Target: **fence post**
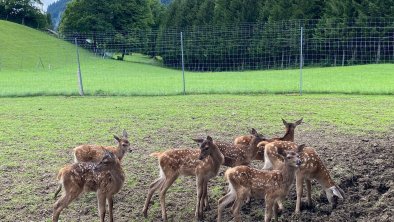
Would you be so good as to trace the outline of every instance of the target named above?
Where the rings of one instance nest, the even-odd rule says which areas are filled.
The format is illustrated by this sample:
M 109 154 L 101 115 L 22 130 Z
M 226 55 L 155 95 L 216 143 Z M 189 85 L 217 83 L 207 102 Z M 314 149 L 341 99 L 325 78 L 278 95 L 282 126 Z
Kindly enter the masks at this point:
M 300 80 L 299 87 L 301 97 L 302 95 L 302 84 L 303 84 L 302 80 L 302 76 L 303 60 L 303 27 L 301 27 L 300 32 Z
M 79 92 L 80 96 L 84 96 L 83 86 L 82 81 L 81 69 L 80 64 L 80 59 L 78 45 L 77 38 L 75 38 L 76 51 L 77 55 L 77 60 L 78 68 L 77 72 L 78 80 Z
M 182 66 L 182 70 L 183 86 L 183 95 L 187 94 L 186 93 L 185 86 L 185 81 L 184 66 L 184 56 L 183 41 L 183 32 L 180 32 L 181 48 L 181 56 Z

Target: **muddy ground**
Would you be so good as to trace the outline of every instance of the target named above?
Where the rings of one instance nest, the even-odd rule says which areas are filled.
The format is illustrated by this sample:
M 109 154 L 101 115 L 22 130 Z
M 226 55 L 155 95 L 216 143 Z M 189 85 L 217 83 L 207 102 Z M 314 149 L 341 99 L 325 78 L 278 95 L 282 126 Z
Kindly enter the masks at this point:
M 343 201 L 339 200 L 337 208 L 332 210 L 321 188 L 317 183 L 313 181 L 312 190 L 313 205 L 310 209 L 305 205 L 306 198 L 304 193 L 302 211 L 300 215 L 293 214 L 295 206 L 295 187 L 293 187 L 285 204 L 285 209 L 278 220 L 283 221 L 393 221 L 394 215 L 394 136 L 388 133 L 380 134 L 369 134 L 362 136 L 352 136 L 336 133 L 334 129 L 309 130 L 305 127 L 296 133 L 296 142 L 306 144 L 315 148 L 330 171 L 332 177 L 347 195 Z M 127 155 L 123 163 L 128 180 L 122 189 L 115 197 L 115 221 L 160 221 L 161 216 L 157 194 L 152 198 L 153 202 L 150 210 L 148 220 L 142 217 L 141 213 L 148 186 L 158 175 L 157 161 L 147 156 L 151 151 L 170 146 L 163 140 L 159 144 L 148 136 L 142 139 L 150 147 L 137 147 L 141 145 L 134 142 L 135 151 Z M 192 221 L 194 217 L 195 191 L 195 183 L 193 178 L 181 178 L 170 189 L 167 195 L 167 209 L 169 221 Z M 35 191 L 39 195 L 47 196 L 37 212 L 16 217 L 26 221 L 50 221 L 54 201 L 52 198 L 57 186 L 55 179 L 56 172 L 43 174 L 40 184 L 41 189 Z M 61 221 L 99 221 L 95 193 L 90 193 L 82 196 L 61 213 Z M 217 200 L 225 193 L 226 184 L 222 176 L 219 176 L 211 181 L 209 185 L 210 189 L 209 193 L 211 209 L 205 212 L 205 221 L 216 221 Z M 252 200 L 251 205 L 244 205 L 241 212 L 243 221 L 262 221 L 264 217 L 264 200 Z M 228 207 L 224 213 L 224 221 L 231 221 L 232 217 Z M 229 141 L 235 136 L 229 134 L 221 136 Z M 262 162 L 254 161 L 253 166 L 261 168 Z M 165 131 L 162 136 L 172 139 L 173 135 L 166 135 Z M 26 213 L 23 209 L 15 209 L 15 212 Z M 226 167 L 222 167 L 220 175 L 225 171 Z M 170 144 L 176 146 L 181 144 Z

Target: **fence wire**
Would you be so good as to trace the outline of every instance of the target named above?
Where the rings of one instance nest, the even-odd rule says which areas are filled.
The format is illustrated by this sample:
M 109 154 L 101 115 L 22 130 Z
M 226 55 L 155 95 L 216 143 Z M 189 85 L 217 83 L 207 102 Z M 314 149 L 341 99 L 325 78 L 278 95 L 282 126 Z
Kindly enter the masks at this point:
M 80 58 L 83 79 L 86 85 L 88 94 L 152 95 L 179 94 L 183 92 L 184 86 L 180 72 L 183 65 L 187 74 L 185 80 L 187 93 L 253 93 L 258 92 L 291 93 L 298 92 L 299 82 L 300 51 L 302 47 L 302 68 L 323 67 L 339 67 L 370 64 L 394 64 L 394 19 L 371 18 L 365 21 L 333 20 L 299 20 L 257 24 L 245 24 L 234 26 L 212 26 L 151 30 L 131 30 L 127 32 L 95 33 L 63 33 L 55 37 L 60 41 L 54 41 L 53 37 L 46 36 L 47 42 L 41 38 L 31 39 L 27 42 L 10 46 L 15 54 L 0 55 L 0 72 L 15 71 L 38 73 L 43 71 L 52 73 L 49 78 L 59 78 L 64 84 L 54 84 L 47 80 L 49 85 L 44 87 L 37 83 L 38 89 L 30 88 L 32 94 L 42 91 L 52 91 L 56 94 L 76 94 L 76 74 L 77 59 L 75 45 L 75 40 L 81 49 Z M 305 91 L 315 92 L 364 93 L 358 89 L 346 89 L 328 84 L 337 84 L 332 78 L 337 78 L 335 69 L 320 77 L 326 80 L 324 88 L 319 81 L 309 82 L 306 75 L 304 87 Z M 184 63 L 182 64 L 181 49 L 181 32 L 183 36 Z M 383 86 L 383 93 L 394 93 L 392 87 Z M 2 91 L 3 95 L 13 94 L 6 91 L 13 86 L 8 85 Z M 33 75 L 33 81 L 46 81 L 38 75 Z M 119 81 L 130 84 L 130 88 L 119 85 Z M 26 50 L 26 46 L 35 49 L 33 54 Z M 304 30 L 301 42 L 301 26 Z M 271 70 L 283 70 L 286 72 L 276 72 Z M 59 91 L 50 87 L 61 87 Z M 308 75 L 309 69 L 303 73 Z M 348 80 L 343 76 L 343 82 Z M 8 84 L 13 84 L 12 78 Z M 255 84 L 248 84 L 252 80 Z M 252 85 L 248 89 L 245 85 Z M 376 88 L 382 87 L 376 84 Z M 212 84 L 211 88 L 207 85 Z

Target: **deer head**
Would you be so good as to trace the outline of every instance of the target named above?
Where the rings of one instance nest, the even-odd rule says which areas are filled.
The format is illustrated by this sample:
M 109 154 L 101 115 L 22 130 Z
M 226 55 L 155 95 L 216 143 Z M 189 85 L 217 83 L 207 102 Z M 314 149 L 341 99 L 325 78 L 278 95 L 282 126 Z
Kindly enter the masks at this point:
M 287 121 L 282 118 L 283 123 L 285 126 L 287 131 L 288 130 L 294 130 L 297 126 L 301 124 L 303 120 L 303 118 L 300 118 L 302 119 L 295 121 L 297 122 L 292 123 L 288 123 Z
M 105 151 L 105 154 L 100 162 L 94 167 L 94 171 L 97 172 L 105 171 L 108 170 L 112 169 L 114 164 L 116 163 L 117 159 L 115 155 L 111 152 L 107 151 Z
M 251 136 L 252 136 L 252 140 L 251 140 L 250 144 L 254 144 L 256 145 L 260 142 L 266 139 L 264 135 L 263 134 L 259 134 L 253 127 L 250 132 Z
M 125 153 L 127 151 L 132 152 L 132 150 L 130 146 L 130 142 L 128 140 L 128 134 L 126 130 L 124 129 L 122 134 L 122 138 L 117 137 L 119 136 L 113 135 L 113 136 L 116 141 L 117 142 L 120 149 Z
M 278 154 L 282 156 L 285 162 L 285 164 L 289 164 L 291 166 L 298 168 L 301 164 L 302 163 L 299 155 L 303 150 L 305 146 L 305 144 L 301 144 L 303 145 L 299 145 L 295 150 L 286 151 L 283 149 L 278 149 Z
M 201 139 L 192 139 L 195 141 L 200 144 L 200 148 L 201 152 L 199 158 L 199 160 L 202 160 L 208 156 L 212 153 L 213 140 L 210 136 L 206 136 L 208 137 L 205 140 Z

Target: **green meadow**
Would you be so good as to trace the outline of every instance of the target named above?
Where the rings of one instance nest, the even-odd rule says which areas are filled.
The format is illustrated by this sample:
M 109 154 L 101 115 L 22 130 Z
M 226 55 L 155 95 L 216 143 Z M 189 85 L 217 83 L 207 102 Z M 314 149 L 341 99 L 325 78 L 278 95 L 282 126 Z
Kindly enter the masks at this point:
M 0 20 L 0 96 L 64 95 L 78 95 L 76 46 L 33 29 Z M 165 68 L 157 61 L 144 55 L 136 54 L 126 57 L 126 61 L 118 61 L 110 59 L 103 59 L 85 50 L 79 49 L 84 90 L 86 95 L 176 95 L 183 94 L 183 82 L 181 70 Z M 185 72 L 186 94 L 244 94 L 267 93 L 271 94 L 298 93 L 300 88 L 300 70 L 271 70 L 232 72 Z M 390 95 L 394 94 L 394 64 L 375 64 L 345 67 L 305 68 L 302 72 L 302 87 L 303 93 L 373 94 Z
M 133 97 L 69 97 L 61 96 L 10 98 L 0 98 L 0 148 L 0 175 L 1 179 L 0 186 L 0 221 L 49 221 L 52 213 L 53 195 L 57 187 L 56 174 L 60 167 L 72 161 L 71 149 L 83 143 L 110 145 L 114 144 L 111 134 L 120 134 L 124 128 L 128 131 L 133 149 L 122 161 L 127 177 L 123 190 L 115 196 L 115 218 L 119 221 L 144 221 L 140 213 L 147 189 L 158 173 L 157 160 L 149 157 L 149 153 L 174 147 L 196 147 L 191 138 L 209 135 L 218 140 L 231 142 L 236 135 L 244 135 L 252 126 L 269 137 L 283 134 L 283 125 L 280 117 L 292 122 L 304 116 L 304 123 L 296 130 L 296 141 L 305 141 L 318 130 L 326 135 L 345 135 L 350 138 L 359 135 L 369 139 L 373 135 L 384 135 L 393 128 L 394 100 L 393 96 L 330 95 L 297 96 L 279 95 L 208 95 Z M 193 217 L 195 190 L 194 178 L 181 178 L 168 191 L 168 212 L 173 221 L 182 221 Z M 61 219 L 65 221 L 90 221 L 98 219 L 95 194 L 91 193 L 82 196 L 62 212 Z M 224 179 L 219 175 L 212 182 L 210 194 L 213 205 L 223 195 Z M 147 221 L 157 221 L 160 216 L 160 209 L 156 198 Z M 349 169 L 345 162 L 335 162 L 335 167 Z M 320 139 L 335 142 L 335 138 L 324 136 Z M 340 174 L 334 170 L 333 174 L 337 180 Z M 178 205 L 176 201 L 190 199 Z M 325 150 L 319 146 L 320 153 Z M 337 154 L 332 153 L 332 157 L 336 158 Z M 345 148 L 350 144 L 342 144 Z
M 304 117 L 304 123 L 296 129 L 296 142 L 307 142 L 318 149 L 336 181 L 347 181 L 348 175 L 353 181 L 354 165 L 359 156 L 349 157 L 341 153 L 353 147 L 355 155 L 369 149 L 378 152 L 380 148 L 377 139 L 390 140 L 393 128 L 394 104 L 394 64 L 381 64 L 345 67 L 307 68 L 303 70 L 303 96 L 298 96 L 300 75 L 299 70 L 281 70 L 207 73 L 185 72 L 187 96 L 180 96 L 183 92 L 182 71 L 162 67 L 159 62 L 143 55 L 134 54 L 121 61 L 100 58 L 80 48 L 82 76 L 86 95 L 98 95 L 82 97 L 78 96 L 77 77 L 76 48 L 73 44 L 65 42 L 41 32 L 8 22 L 0 21 L 0 201 L 0 221 L 51 221 L 53 196 L 57 187 L 56 174 L 60 167 L 72 162 L 71 148 L 83 144 L 114 145 L 112 134 L 120 134 L 124 128 L 128 131 L 133 150 L 122 162 L 126 175 L 124 187 L 115 197 L 115 220 L 120 221 L 160 221 L 160 207 L 156 196 L 147 220 L 140 213 L 147 189 L 158 174 L 157 161 L 148 156 L 151 152 L 176 147 L 196 147 L 191 138 L 210 135 L 216 140 L 231 142 L 235 136 L 246 134 L 252 126 L 268 137 L 283 135 L 282 117 L 291 122 Z M 195 180 L 181 177 L 170 189 L 167 196 L 168 214 L 172 221 L 186 221 L 194 217 Z M 61 213 L 61 221 L 93 221 L 98 219 L 95 194 L 91 193 L 82 196 Z M 225 190 L 225 181 L 221 175 L 210 181 L 210 199 L 213 209 L 206 213 L 209 221 L 215 221 L 216 203 Z M 260 204 L 251 210 L 254 218 L 263 219 L 262 209 Z M 354 200 L 349 198 L 344 212 L 353 212 Z M 312 214 L 327 214 L 322 203 Z M 284 206 L 289 206 L 285 214 L 292 211 L 294 200 L 289 200 Z M 314 202 L 319 199 L 320 191 L 315 187 Z M 366 160 L 369 166 L 377 161 Z M 350 163 L 338 159 L 347 158 Z

